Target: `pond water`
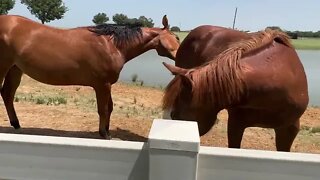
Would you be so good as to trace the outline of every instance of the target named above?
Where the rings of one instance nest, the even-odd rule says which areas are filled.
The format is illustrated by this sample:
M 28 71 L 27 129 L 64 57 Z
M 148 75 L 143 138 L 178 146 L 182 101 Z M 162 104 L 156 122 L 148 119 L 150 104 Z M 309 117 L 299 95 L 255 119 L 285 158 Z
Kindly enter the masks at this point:
M 165 87 L 170 81 L 173 77 L 169 72 L 162 64 L 162 62 L 165 62 L 173 64 L 175 63 L 171 60 L 157 55 L 156 51 L 152 50 L 145 53 L 127 63 L 123 69 L 120 75 L 120 81 L 131 82 L 134 75 L 138 75 L 137 76 L 138 81 L 143 81 L 143 85 L 158 87 Z M 320 51 L 304 50 L 297 50 L 299 56 L 304 66 L 308 80 L 308 85 L 310 100 L 309 105 L 315 105 L 320 106 Z

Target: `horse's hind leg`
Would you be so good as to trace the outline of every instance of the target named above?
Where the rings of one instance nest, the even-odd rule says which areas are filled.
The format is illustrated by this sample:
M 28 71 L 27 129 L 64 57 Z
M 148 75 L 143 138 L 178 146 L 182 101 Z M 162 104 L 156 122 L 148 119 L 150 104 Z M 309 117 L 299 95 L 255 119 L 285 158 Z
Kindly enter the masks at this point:
M 300 125 L 300 121 L 298 120 L 297 119 L 296 123 L 286 127 L 276 128 L 275 129 L 276 141 L 276 145 L 277 151 L 285 151 L 289 152 L 293 142 L 295 138 L 299 131 Z
M 10 122 L 11 125 L 16 129 L 20 128 L 19 120 L 18 120 L 13 103 L 16 90 L 20 84 L 22 74 L 23 74 L 21 70 L 16 66 L 12 66 L 5 77 L 5 80 L 3 86 L 1 90 L 1 95 L 3 99 L 9 118 Z

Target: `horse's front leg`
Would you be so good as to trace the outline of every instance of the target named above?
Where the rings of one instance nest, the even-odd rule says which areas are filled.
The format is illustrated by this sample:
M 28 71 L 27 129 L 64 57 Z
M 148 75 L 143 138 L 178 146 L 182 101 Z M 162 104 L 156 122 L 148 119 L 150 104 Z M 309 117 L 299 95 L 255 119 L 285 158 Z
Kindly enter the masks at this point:
M 243 124 L 245 121 L 243 114 L 241 114 L 241 110 L 239 111 L 236 109 L 230 110 L 232 109 L 228 109 L 228 126 L 227 130 L 228 138 L 228 147 L 231 148 L 239 148 L 241 147 L 241 143 L 244 131 L 247 125 Z
M 110 102 L 112 106 L 111 91 L 111 84 L 107 84 L 103 85 L 94 87 L 96 95 L 98 112 L 99 116 L 99 133 L 102 137 L 107 139 L 111 139 L 111 137 L 109 131 L 110 116 L 111 114 L 112 108 L 110 108 Z

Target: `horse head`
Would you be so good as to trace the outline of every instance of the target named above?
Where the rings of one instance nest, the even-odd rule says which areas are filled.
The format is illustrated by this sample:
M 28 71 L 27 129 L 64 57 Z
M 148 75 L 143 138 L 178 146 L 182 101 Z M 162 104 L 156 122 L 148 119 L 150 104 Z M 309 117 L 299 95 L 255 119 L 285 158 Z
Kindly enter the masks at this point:
M 157 28 L 157 31 L 158 35 L 154 38 L 153 42 L 155 43 L 155 48 L 158 54 L 158 55 L 162 56 L 167 57 L 174 60 L 176 56 L 177 51 L 180 45 L 180 42 L 179 37 L 169 30 L 169 25 L 168 20 L 166 15 L 164 15 L 162 20 L 163 28 Z
M 195 87 L 194 82 L 190 76 L 190 74 L 195 69 L 186 69 L 178 67 L 165 63 L 163 63 L 164 65 L 175 77 L 166 88 L 165 95 L 163 99 L 163 108 L 168 115 L 170 115 L 172 119 L 178 120 L 197 121 L 198 123 L 200 135 L 203 135 L 209 131 L 214 124 L 217 111 L 214 111 L 211 106 L 207 106 L 206 104 L 194 103 L 193 99 Z M 213 121 L 209 121 L 210 118 Z M 168 117 L 164 117 L 168 119 Z

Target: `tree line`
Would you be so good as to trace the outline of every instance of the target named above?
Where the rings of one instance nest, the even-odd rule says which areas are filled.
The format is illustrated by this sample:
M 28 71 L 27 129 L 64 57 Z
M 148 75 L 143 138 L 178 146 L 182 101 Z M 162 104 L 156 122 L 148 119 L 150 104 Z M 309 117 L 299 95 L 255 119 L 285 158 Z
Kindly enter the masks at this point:
M 27 6 L 27 8 L 30 12 L 32 14 L 44 24 L 57 19 L 61 19 L 65 16 L 63 15 L 69 10 L 65 5 L 62 0 L 21 0 L 21 3 Z M 119 14 L 112 15 L 112 19 L 115 24 L 122 25 L 138 24 L 144 27 L 154 27 L 154 23 L 152 19 L 144 16 L 141 16 L 137 18 L 130 18 L 126 15 L 121 13 Z M 8 13 L 13 8 L 15 4 L 15 0 L 0 0 L 0 15 Z M 97 25 L 107 23 L 110 19 L 106 13 L 99 13 L 94 15 L 92 21 L 94 23 Z M 180 28 L 174 25 L 171 29 L 175 31 L 180 31 Z
M 268 26 L 270 27 L 266 27 L 274 30 L 279 30 L 284 32 L 288 34 L 292 39 L 298 39 L 299 37 L 314 38 L 320 38 L 320 31 L 312 32 L 314 31 L 290 31 L 281 29 L 279 26 Z
M 47 23 L 54 20 L 63 18 L 65 13 L 69 10 L 65 5 L 62 0 L 21 0 L 21 3 L 27 6 L 27 9 L 40 20 L 42 24 Z M 118 25 L 122 25 L 139 24 L 144 27 L 154 27 L 153 19 L 142 16 L 136 18 L 130 18 L 126 15 L 121 13 L 119 15 L 118 13 L 112 16 L 112 21 Z M 320 31 L 315 32 L 311 31 L 286 31 L 277 26 L 269 26 L 268 28 L 281 30 L 287 33 L 291 38 L 296 39 L 299 37 L 320 38 Z M 14 8 L 15 0 L 0 0 L 0 15 L 9 13 L 7 12 Z M 97 25 L 107 23 L 110 19 L 106 13 L 99 13 L 94 15 L 92 21 L 94 23 Z M 177 26 L 172 26 L 170 29 L 173 31 L 180 31 L 180 28 Z
M 154 27 L 154 24 L 152 19 L 144 16 L 140 16 L 139 18 L 130 18 L 126 15 L 121 13 L 119 15 L 118 13 L 112 16 L 112 18 L 113 22 L 119 25 L 126 25 L 139 24 L 144 27 Z M 99 13 L 94 16 L 92 21 L 97 25 L 106 23 L 111 19 L 104 13 Z

